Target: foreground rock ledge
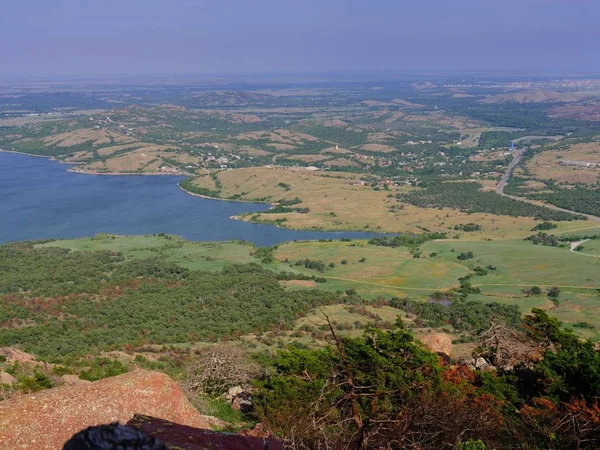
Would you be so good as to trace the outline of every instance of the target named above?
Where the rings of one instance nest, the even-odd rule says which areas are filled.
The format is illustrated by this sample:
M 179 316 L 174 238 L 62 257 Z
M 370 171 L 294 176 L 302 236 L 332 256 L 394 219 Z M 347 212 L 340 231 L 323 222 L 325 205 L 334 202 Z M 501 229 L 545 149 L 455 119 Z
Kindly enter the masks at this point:
M 75 433 L 89 426 L 116 422 L 127 423 L 136 413 L 155 417 L 196 428 L 209 429 L 212 422 L 211 418 L 202 415 L 191 405 L 177 384 L 165 374 L 141 370 L 136 371 L 87 384 L 62 387 L 10 399 L 0 403 L 0 449 L 23 450 L 60 450 L 65 442 Z

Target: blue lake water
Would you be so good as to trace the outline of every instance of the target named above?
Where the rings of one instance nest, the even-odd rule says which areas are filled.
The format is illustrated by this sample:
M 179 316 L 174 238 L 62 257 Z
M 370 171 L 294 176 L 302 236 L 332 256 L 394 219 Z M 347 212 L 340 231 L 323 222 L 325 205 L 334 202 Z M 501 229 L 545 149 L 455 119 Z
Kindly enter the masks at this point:
M 380 235 L 375 233 L 351 232 L 322 232 L 286 230 L 263 224 L 255 224 L 229 219 L 236 214 L 267 210 L 269 205 L 211 200 L 192 196 L 180 190 L 176 182 L 182 178 L 171 176 L 98 176 L 67 172 L 68 166 L 55 161 L 17 154 L 0 152 L 0 242 L 93 236 L 97 233 L 126 234 L 152 234 L 162 232 L 179 235 L 185 239 L 195 241 L 220 241 L 238 239 L 249 241 L 261 246 L 271 246 L 285 241 L 318 239 L 367 238 Z

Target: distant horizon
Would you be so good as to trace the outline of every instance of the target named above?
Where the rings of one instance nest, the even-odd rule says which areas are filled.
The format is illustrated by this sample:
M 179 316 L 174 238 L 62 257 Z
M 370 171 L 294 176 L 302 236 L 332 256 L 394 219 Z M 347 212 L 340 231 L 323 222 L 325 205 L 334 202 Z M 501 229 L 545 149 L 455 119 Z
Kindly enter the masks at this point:
M 377 0 L 368 3 L 361 0 L 308 0 L 301 2 L 282 0 L 223 0 L 219 2 L 204 0 L 102 0 L 21 0 L 5 2 L 0 20 L 0 78 L 103 77 L 135 75 L 172 76 L 176 74 L 203 74 L 207 76 L 230 74 L 270 74 L 379 72 L 522 73 L 600 73 L 600 31 L 596 21 L 600 15 L 600 2 L 584 0 L 454 0 Z
M 57 83 L 73 81 L 106 84 L 117 84 L 123 82 L 139 82 L 143 83 L 171 81 L 175 83 L 182 82 L 233 81 L 245 82 L 269 80 L 287 82 L 293 81 L 302 82 L 368 81 L 373 82 L 399 82 L 404 81 L 453 79 L 475 77 L 482 77 L 484 81 L 503 80 L 539 80 L 560 78 L 573 79 L 593 79 L 600 78 L 600 71 L 578 72 L 573 72 L 554 70 L 490 71 L 473 71 L 441 70 L 416 70 L 362 71 L 358 70 L 305 72 L 299 71 L 284 71 L 233 73 L 196 73 L 192 72 L 168 73 L 134 73 L 88 74 L 18 75 L 4 76 L 0 72 L 0 84 L 21 83 Z

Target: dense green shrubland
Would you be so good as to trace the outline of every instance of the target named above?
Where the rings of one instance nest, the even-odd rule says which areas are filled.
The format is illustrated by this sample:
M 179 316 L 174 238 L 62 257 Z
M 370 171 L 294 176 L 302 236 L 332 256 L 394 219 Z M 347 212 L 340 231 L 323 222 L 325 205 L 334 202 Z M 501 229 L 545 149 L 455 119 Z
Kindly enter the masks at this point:
M 438 208 L 451 208 L 470 213 L 485 213 L 503 215 L 515 217 L 533 217 L 543 220 L 566 221 L 584 219 L 584 216 L 554 210 L 505 197 L 493 192 L 481 190 L 481 184 L 473 182 L 456 182 L 452 183 L 432 182 L 422 189 L 409 192 L 400 196 L 401 200 L 419 207 Z
M 277 274 L 265 270 L 256 264 L 230 266 L 218 273 L 191 271 L 157 259 L 125 261 L 121 254 L 106 252 L 73 252 L 57 248 L 36 249 L 30 244 L 0 245 L 0 284 L 3 294 L 0 298 L 0 345 L 17 345 L 46 359 L 69 355 L 84 355 L 98 350 L 120 348 L 127 344 L 132 345 L 208 341 L 256 331 L 290 327 L 298 315 L 317 306 L 343 301 L 337 295 L 318 291 L 287 291 L 280 287 Z

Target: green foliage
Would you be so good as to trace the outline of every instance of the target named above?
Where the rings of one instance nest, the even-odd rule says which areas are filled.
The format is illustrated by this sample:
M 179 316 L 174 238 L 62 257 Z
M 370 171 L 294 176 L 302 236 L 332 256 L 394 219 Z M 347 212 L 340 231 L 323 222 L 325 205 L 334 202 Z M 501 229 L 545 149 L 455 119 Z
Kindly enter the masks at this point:
M 489 328 L 492 320 L 496 319 L 516 328 L 521 324 L 521 314 L 517 305 L 504 305 L 497 303 L 483 303 L 479 301 L 470 301 L 464 300 L 452 293 L 439 293 L 431 296 L 431 300 L 427 302 L 418 301 L 407 298 L 403 299 L 393 298 L 390 302 L 390 306 L 400 309 L 417 316 L 415 323 L 420 326 L 433 327 L 441 327 L 449 325 L 458 331 L 466 331 L 476 334 Z
M 209 197 L 218 198 L 220 197 L 221 191 L 220 189 L 214 190 L 207 188 L 199 186 L 190 178 L 179 182 L 179 186 L 184 190 L 193 194 Z
M 470 222 L 469 223 L 463 224 L 458 224 L 454 226 L 454 230 L 468 232 L 481 231 L 482 229 L 481 225 Z
M 371 245 L 390 247 L 416 247 L 430 240 L 443 239 L 447 237 L 446 233 L 434 232 L 436 233 L 427 233 L 419 235 L 403 234 L 396 236 L 392 238 L 390 237 L 372 238 L 367 242 Z
M 286 213 L 295 212 L 303 214 L 310 212 L 310 208 L 293 208 L 287 207 L 280 205 L 278 205 L 273 207 L 268 210 L 263 212 L 263 214 L 273 214 Z
M 584 219 L 584 217 L 577 215 L 514 200 L 489 191 L 481 191 L 481 183 L 469 182 L 458 182 L 454 183 L 432 182 L 426 188 L 412 191 L 408 193 L 399 195 L 401 200 L 419 207 L 436 208 L 451 208 L 470 213 L 487 213 L 517 217 L 533 217 L 544 220 L 568 221 Z
M 553 299 L 557 299 L 559 296 L 561 291 L 560 290 L 558 287 L 553 287 L 548 291 L 547 296 Z
M 505 131 L 483 131 L 481 135 L 479 142 L 479 147 L 488 149 L 489 148 L 509 148 L 512 140 L 520 136 L 516 133 Z
M 542 232 L 538 232 L 537 234 L 525 238 L 525 240 L 530 241 L 534 244 L 538 244 L 547 246 L 551 246 L 555 247 L 560 246 L 565 246 L 557 236 L 547 234 Z
M 534 296 L 538 296 L 542 294 L 542 290 L 540 287 L 536 286 L 533 286 L 525 292 L 528 295 Z
M 312 411 L 317 409 L 317 414 L 326 416 L 332 404 L 339 412 L 333 415 L 344 415 L 353 410 L 366 421 L 388 415 L 392 416 L 399 412 L 399 408 L 426 386 L 434 389 L 442 384 L 436 357 L 419 345 L 410 334 L 400 325 L 392 331 L 383 331 L 370 328 L 360 337 L 339 339 L 337 348 L 329 347 L 321 349 L 298 349 L 293 347 L 279 353 L 273 362 L 273 374 L 257 382 L 259 391 L 256 397 L 256 405 L 259 419 L 287 434 L 297 427 L 313 427 L 308 423 Z M 348 421 L 343 434 L 357 432 L 356 422 Z M 336 433 L 324 420 L 321 433 Z M 341 445 L 344 437 L 338 436 Z
M 84 380 L 93 381 L 122 374 L 127 372 L 128 368 L 119 361 L 106 358 L 94 358 L 89 364 L 90 368 L 80 373 L 80 378 Z
M 457 257 L 457 259 L 462 261 L 474 258 L 474 254 L 470 251 L 466 252 L 464 252 L 460 253 Z
M 531 231 L 541 231 L 553 229 L 557 228 L 557 225 L 553 223 L 548 221 L 544 221 L 536 225 Z
M 221 398 L 202 398 L 200 404 L 202 413 L 208 415 L 216 417 L 225 422 L 236 425 L 246 423 L 247 420 L 241 412 L 233 409 L 230 402 Z
M 24 350 L 45 358 L 55 359 L 68 355 L 84 355 L 101 350 L 120 349 L 127 345 L 161 344 L 218 339 L 256 331 L 264 331 L 276 327 L 291 327 L 297 316 L 317 306 L 339 302 L 339 295 L 312 290 L 287 291 L 278 284 L 278 275 L 255 264 L 229 266 L 217 273 L 196 271 L 191 272 L 176 265 L 155 259 L 124 261 L 123 255 L 106 252 L 72 252 L 58 248 L 35 248 L 30 244 L 9 244 L 0 247 L 0 286 L 4 294 L 0 299 L 0 322 L 13 324 L 0 329 L 0 346 L 19 344 Z
M 469 439 L 469 440 L 462 442 L 458 443 L 457 448 L 457 450 L 486 450 L 486 446 L 484 442 L 480 440 Z
M 273 247 L 258 247 L 255 252 L 254 256 L 258 259 L 263 263 L 271 263 L 275 262 L 275 258 L 274 253 L 275 248 Z
M 316 270 L 320 272 L 326 271 L 325 270 L 327 266 L 323 261 L 319 260 L 304 259 L 302 260 L 296 261 L 294 265 L 297 266 L 303 266 L 308 269 Z
M 51 380 L 44 374 L 40 372 L 36 371 L 33 376 L 19 377 L 18 382 L 19 388 L 24 391 L 30 393 L 52 388 L 53 386 Z
M 579 340 L 570 330 L 563 329 L 557 319 L 549 316 L 544 310 L 534 309 L 532 315 L 526 318 L 526 325 L 529 334 L 543 344 L 549 347 L 536 370 L 546 385 L 547 394 L 566 401 L 572 398 L 582 397 L 589 401 L 595 399 L 600 391 L 600 353 L 594 349 L 593 343 Z M 553 346 L 557 350 L 552 350 Z
M 567 209 L 590 215 L 600 216 L 600 190 L 597 188 L 590 188 L 579 186 L 572 189 L 567 189 L 557 188 L 551 193 L 532 194 L 531 197 L 552 204 L 561 208 Z
M 280 204 L 278 205 L 281 206 L 293 206 L 297 204 L 303 203 L 303 201 L 298 197 L 294 197 L 296 198 L 288 200 L 286 199 L 279 199 L 276 203 Z

